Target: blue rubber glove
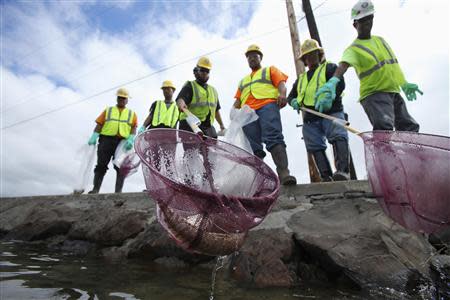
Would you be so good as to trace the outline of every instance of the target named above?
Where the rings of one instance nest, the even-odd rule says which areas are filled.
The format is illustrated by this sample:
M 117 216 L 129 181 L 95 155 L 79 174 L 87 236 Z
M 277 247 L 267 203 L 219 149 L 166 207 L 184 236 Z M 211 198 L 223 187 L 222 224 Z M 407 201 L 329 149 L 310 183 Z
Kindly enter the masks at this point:
M 133 149 L 132 148 L 134 144 L 134 140 L 135 136 L 134 134 L 130 134 L 126 141 L 125 148 L 127 150 Z
M 315 109 L 321 113 L 329 111 L 331 109 L 333 102 L 333 100 L 330 93 L 326 92 L 319 95 L 319 97 L 316 101 L 315 105 Z
M 409 83 L 407 82 L 401 86 L 401 88 L 405 94 L 407 98 L 407 100 L 412 101 L 417 99 L 416 94 L 416 92 L 421 93 L 419 94 L 423 95 L 423 92 L 419 89 L 417 84 Z
M 295 98 L 291 100 L 290 104 L 293 109 L 299 111 L 300 108 L 297 98 Z
M 337 85 L 340 81 L 340 79 L 334 76 L 328 80 L 324 85 L 320 87 L 316 93 L 315 98 L 316 105 L 319 99 L 322 94 L 328 94 L 330 95 L 326 97 L 331 99 L 332 102 L 336 97 L 336 87 Z
M 143 133 L 146 129 L 147 128 L 143 125 L 139 128 L 138 133 L 139 134 Z
M 100 134 L 97 132 L 93 132 L 89 140 L 88 141 L 88 145 L 95 145 L 97 142 L 97 140 Z

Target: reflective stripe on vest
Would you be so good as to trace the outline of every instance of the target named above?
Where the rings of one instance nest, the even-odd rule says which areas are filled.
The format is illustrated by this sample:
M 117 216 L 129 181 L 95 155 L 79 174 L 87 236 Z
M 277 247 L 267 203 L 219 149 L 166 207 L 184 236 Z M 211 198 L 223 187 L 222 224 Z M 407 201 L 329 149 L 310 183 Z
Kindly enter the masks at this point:
M 297 85 L 297 95 L 298 93 L 297 99 L 300 105 L 303 103 L 307 106 L 315 106 L 315 95 L 317 91 L 320 87 L 326 83 L 326 70 L 327 62 L 324 62 L 315 70 L 313 75 L 308 82 L 308 77 L 306 72 L 302 74 L 300 79 Z M 308 84 L 312 82 L 314 84 Z
M 239 85 L 239 89 L 241 93 L 240 102 L 241 100 L 241 105 L 244 105 L 251 93 L 255 99 L 275 99 L 279 96 L 279 92 L 277 88 L 272 83 L 270 71 L 270 67 L 265 67 L 267 68 L 262 68 L 257 71 L 251 77 L 251 73 L 242 79 Z
M 360 80 L 370 75 L 376 71 L 380 69 L 387 64 L 398 64 L 398 61 L 393 54 L 386 42 L 380 37 L 375 36 L 372 38 L 380 40 L 383 45 L 386 51 L 385 53 L 380 53 L 382 52 L 375 53 L 370 49 L 355 42 L 350 46 L 363 50 L 368 56 L 366 54 L 364 58 L 369 59 L 370 56 L 373 59 L 375 64 L 367 70 L 357 70 L 358 76 Z M 384 60 L 379 60 L 376 54 L 383 56 L 386 54 L 391 58 Z
M 106 117 L 100 134 L 108 136 L 114 136 L 119 135 L 124 138 L 126 138 L 130 135 L 133 118 L 134 113 L 126 107 L 120 112 L 117 106 L 113 106 L 105 109 Z
M 156 106 L 154 111 L 153 114 L 152 122 L 152 126 L 164 125 L 169 127 L 174 128 L 178 119 L 179 115 L 179 111 L 177 106 L 175 102 L 172 102 L 168 108 L 164 100 L 160 100 L 156 102 Z
M 199 118 L 202 122 L 206 120 L 206 118 L 210 113 L 210 119 L 211 125 L 214 123 L 216 110 L 218 101 L 218 96 L 217 92 L 213 86 L 207 85 L 206 89 L 199 84 L 195 81 L 190 81 L 193 93 L 192 100 L 188 107 L 189 111 Z M 185 113 L 180 113 L 180 120 L 185 120 L 187 116 Z

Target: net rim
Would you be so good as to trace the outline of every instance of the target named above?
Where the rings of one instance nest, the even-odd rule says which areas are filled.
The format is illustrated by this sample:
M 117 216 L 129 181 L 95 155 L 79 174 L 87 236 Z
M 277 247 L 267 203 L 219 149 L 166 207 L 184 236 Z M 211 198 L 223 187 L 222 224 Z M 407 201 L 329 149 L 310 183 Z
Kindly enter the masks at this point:
M 412 144 L 417 145 L 439 149 L 447 151 L 450 151 L 450 137 L 448 136 L 434 134 L 424 133 L 405 131 L 400 131 L 378 130 L 372 131 L 366 131 L 359 134 L 363 140 L 365 144 L 374 144 L 375 137 L 378 136 L 385 135 L 389 136 L 389 139 L 377 140 L 376 142 L 388 143 L 391 142 L 398 142 L 406 144 Z M 438 139 L 448 143 L 448 147 L 437 146 L 426 143 L 407 141 L 409 140 L 402 140 L 401 137 L 402 133 L 408 136 L 427 137 Z
M 228 142 L 213 138 L 208 136 L 204 136 L 200 137 L 199 135 L 189 131 L 167 128 L 156 128 L 147 130 L 140 134 L 136 135 L 135 148 L 136 152 L 145 167 L 149 168 L 152 172 L 162 180 L 169 183 L 177 189 L 185 192 L 189 191 L 190 194 L 195 195 L 211 195 L 228 196 L 221 193 L 216 193 L 204 191 L 201 191 L 177 181 L 175 181 L 163 175 L 153 166 L 146 161 L 143 154 L 138 150 L 141 150 L 136 142 L 143 137 L 146 132 L 155 131 L 180 131 L 205 140 L 209 140 L 216 141 L 226 144 L 234 148 L 247 154 L 252 156 L 263 164 L 274 179 L 276 185 L 273 191 L 269 194 L 263 196 L 253 197 L 249 197 L 239 196 L 239 198 L 245 199 L 262 200 L 279 196 L 280 184 L 281 186 L 279 179 L 274 170 L 267 165 L 263 160 L 251 153 Z

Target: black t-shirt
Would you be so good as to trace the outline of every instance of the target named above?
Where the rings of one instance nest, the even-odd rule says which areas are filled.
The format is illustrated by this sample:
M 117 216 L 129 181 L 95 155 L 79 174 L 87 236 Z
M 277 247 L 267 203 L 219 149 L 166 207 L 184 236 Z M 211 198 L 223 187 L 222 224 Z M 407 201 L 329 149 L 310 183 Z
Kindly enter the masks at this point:
M 331 114 L 331 113 L 343 111 L 343 108 L 341 95 L 345 87 L 345 82 L 343 78 L 337 85 L 336 90 L 336 97 L 330 110 L 325 114 Z M 332 77 L 337 68 L 337 65 L 333 63 L 328 63 L 326 67 L 326 79 L 327 81 Z M 298 94 L 297 91 L 298 77 L 291 90 L 287 99 L 289 104 L 293 98 L 297 98 Z M 306 112 L 304 115 L 304 122 L 314 121 L 321 118 L 315 115 Z M 314 75 L 315 69 L 313 70 L 308 70 L 307 74 L 308 82 L 312 77 Z M 315 110 L 315 106 L 309 106 L 305 105 L 305 107 Z
M 192 86 L 190 82 L 189 81 L 184 84 L 184 85 L 177 96 L 176 100 L 182 98 L 185 102 L 188 107 L 191 102 L 192 102 L 193 92 Z M 210 112 L 206 118 L 204 122 L 203 120 L 200 127 L 207 128 L 212 126 L 212 124 L 210 124 Z M 197 81 L 197 83 L 206 89 L 208 85 L 206 83 L 204 84 Z M 221 108 L 219 100 L 218 99 L 216 110 L 217 112 Z M 186 121 L 181 119 L 180 123 L 186 123 Z

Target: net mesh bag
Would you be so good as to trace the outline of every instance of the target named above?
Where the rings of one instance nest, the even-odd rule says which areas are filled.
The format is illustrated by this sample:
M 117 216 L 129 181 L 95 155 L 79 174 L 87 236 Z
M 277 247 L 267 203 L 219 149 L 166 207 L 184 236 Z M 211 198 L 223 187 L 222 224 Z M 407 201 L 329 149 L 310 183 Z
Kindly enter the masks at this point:
M 375 131 L 361 134 L 365 145 L 365 158 L 370 184 L 377 199 L 384 212 L 397 222 L 407 228 L 418 232 L 433 233 L 450 226 L 450 137 L 407 132 Z
M 279 181 L 277 175 L 263 161 L 244 150 L 222 141 L 197 135 L 186 131 L 170 129 L 151 129 L 137 136 L 135 143 L 135 149 L 142 162 L 144 177 L 149 196 L 156 201 L 158 220 L 177 244 L 189 251 L 211 255 L 226 255 L 239 249 L 243 243 L 247 232 L 261 222 L 273 206 L 279 194 Z

